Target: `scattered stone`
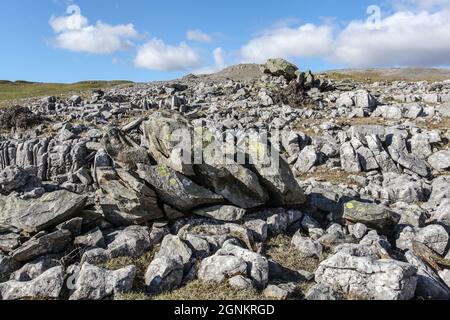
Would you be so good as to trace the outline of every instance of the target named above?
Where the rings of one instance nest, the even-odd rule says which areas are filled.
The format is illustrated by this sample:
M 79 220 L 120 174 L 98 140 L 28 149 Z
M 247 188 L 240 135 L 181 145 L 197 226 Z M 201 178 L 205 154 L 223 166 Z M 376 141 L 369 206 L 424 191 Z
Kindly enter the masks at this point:
M 343 219 L 349 222 L 354 223 L 361 223 L 367 226 L 388 234 L 392 232 L 400 220 L 400 215 L 391 211 L 385 206 L 370 203 L 366 203 L 355 201 L 350 201 L 344 205 L 344 210 Z
M 101 300 L 105 298 L 110 297 L 116 294 L 125 293 L 131 291 L 136 272 L 136 266 L 130 266 L 114 271 L 112 271 L 94 266 L 88 263 L 84 263 L 76 277 L 75 284 L 75 291 L 70 295 L 69 300 Z
M 194 210 L 194 214 L 214 219 L 216 220 L 228 222 L 241 221 L 244 217 L 246 213 L 246 210 L 237 207 L 231 206 L 214 206 L 216 207 L 211 207 L 203 209 Z
M 311 288 L 310 288 L 306 294 L 305 298 L 306 300 L 315 301 L 331 301 L 338 300 L 337 295 L 334 289 L 328 285 L 326 284 L 321 283 L 315 285 Z
M 12 257 L 16 260 L 20 262 L 24 262 L 33 260 L 43 255 L 53 253 L 58 253 L 64 250 L 71 241 L 71 233 L 66 230 L 59 230 L 52 233 L 42 235 L 42 236 L 33 238 L 24 243 L 21 247 L 12 252 Z
M 63 267 L 60 266 L 49 269 L 34 279 L 29 281 L 23 281 L 11 280 L 0 284 L 0 300 L 16 300 L 28 298 L 41 299 L 56 299 L 59 297 L 64 284 L 64 272 Z
M 149 292 L 153 294 L 158 294 L 175 289 L 182 283 L 183 277 L 183 265 L 182 260 L 180 256 L 173 257 L 163 257 L 154 259 L 150 264 L 146 272 L 145 277 L 145 283 Z
M 409 264 L 393 260 L 374 260 L 369 258 L 352 256 L 342 252 L 338 252 L 320 264 L 316 274 L 316 282 L 326 284 L 332 287 L 338 288 L 346 295 L 350 297 L 359 299 L 388 300 L 409 300 L 413 298 L 415 293 L 417 282 L 417 269 Z

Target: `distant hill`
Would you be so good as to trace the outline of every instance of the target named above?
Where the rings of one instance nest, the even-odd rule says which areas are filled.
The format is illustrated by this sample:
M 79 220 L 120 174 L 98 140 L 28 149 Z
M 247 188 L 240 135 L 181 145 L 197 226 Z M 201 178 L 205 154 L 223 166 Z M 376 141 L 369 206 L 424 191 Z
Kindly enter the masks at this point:
M 450 79 L 450 69 L 438 68 L 379 68 L 377 69 L 354 69 L 332 70 L 325 72 L 328 76 L 337 80 L 348 78 L 358 81 L 409 81 L 413 82 L 418 81 L 441 81 Z
M 38 83 L 23 81 L 16 81 L 14 82 L 6 80 L 0 80 L 0 102 L 5 101 L 9 101 L 19 99 L 53 95 L 57 95 L 73 93 L 80 93 L 87 90 L 91 90 L 111 87 L 114 86 L 133 83 L 129 81 L 84 81 L 71 84 L 49 83 Z
M 260 64 L 238 64 L 226 68 L 218 72 L 210 74 L 206 74 L 194 75 L 191 74 L 184 77 L 183 80 L 190 80 L 188 79 L 203 81 L 221 81 L 230 79 L 236 81 L 246 81 L 250 80 L 259 79 L 263 74 L 260 69 Z

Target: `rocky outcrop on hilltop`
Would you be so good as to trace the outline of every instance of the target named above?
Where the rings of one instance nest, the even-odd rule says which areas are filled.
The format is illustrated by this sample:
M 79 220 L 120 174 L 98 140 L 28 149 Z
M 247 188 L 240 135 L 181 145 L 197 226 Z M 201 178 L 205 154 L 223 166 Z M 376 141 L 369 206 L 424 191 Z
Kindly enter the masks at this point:
M 129 294 L 141 294 L 148 298 L 181 290 L 193 282 L 201 284 L 215 283 L 268 298 L 345 299 L 449 299 L 450 162 L 450 82 L 394 82 L 360 83 L 349 80 L 336 81 L 301 70 L 284 60 L 275 59 L 262 66 L 228 68 L 225 76 L 189 76 L 177 81 L 145 84 L 93 92 L 90 97 L 46 98 L 29 102 L 12 110 L 0 111 L 0 119 L 7 119 L 0 138 L 0 299 L 44 298 L 49 299 L 119 299 Z M 239 78 L 233 80 L 233 70 L 238 70 Z

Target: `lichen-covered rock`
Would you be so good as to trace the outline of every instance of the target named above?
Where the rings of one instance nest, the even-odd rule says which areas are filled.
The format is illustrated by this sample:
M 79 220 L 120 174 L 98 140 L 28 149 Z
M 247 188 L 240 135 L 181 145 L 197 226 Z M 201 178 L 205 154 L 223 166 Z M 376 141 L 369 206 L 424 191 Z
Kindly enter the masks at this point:
M 214 193 L 203 187 L 198 185 L 185 176 L 164 165 L 152 166 L 139 165 L 138 168 L 139 168 L 138 172 L 139 176 L 153 187 L 161 200 L 179 210 L 185 212 L 197 207 L 224 203 L 223 197 Z
M 356 201 L 350 201 L 345 204 L 344 207 L 343 219 L 352 223 L 360 223 L 364 224 L 369 227 L 376 229 L 381 232 L 387 233 L 391 233 L 400 220 L 400 215 L 392 211 L 388 208 L 384 206 L 371 203 L 367 203 Z
M 150 165 L 151 161 L 150 156 L 147 150 L 137 144 L 130 138 L 119 129 L 115 128 L 112 128 L 104 134 L 102 140 L 102 144 L 104 149 L 111 158 L 117 163 L 122 165 L 124 169 L 136 169 L 137 165 L 140 164 Z

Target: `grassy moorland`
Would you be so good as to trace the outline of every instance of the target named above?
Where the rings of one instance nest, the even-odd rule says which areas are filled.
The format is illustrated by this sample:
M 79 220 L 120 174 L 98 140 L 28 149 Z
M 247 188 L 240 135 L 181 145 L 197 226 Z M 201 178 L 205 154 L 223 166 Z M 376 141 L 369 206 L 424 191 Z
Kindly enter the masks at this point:
M 79 94 L 85 91 L 96 89 L 107 88 L 119 85 L 128 85 L 132 83 L 128 81 L 84 81 L 71 84 L 49 83 L 37 83 L 22 81 L 11 82 L 11 81 L 0 80 L 0 106 L 20 99 L 54 95 Z
M 450 79 L 450 69 L 426 68 L 380 68 L 376 69 L 359 69 L 337 70 L 332 70 L 325 73 L 328 77 L 337 80 L 349 79 L 360 82 L 394 81 L 408 81 L 406 82 L 424 81 L 433 82 L 438 81 L 442 81 Z

